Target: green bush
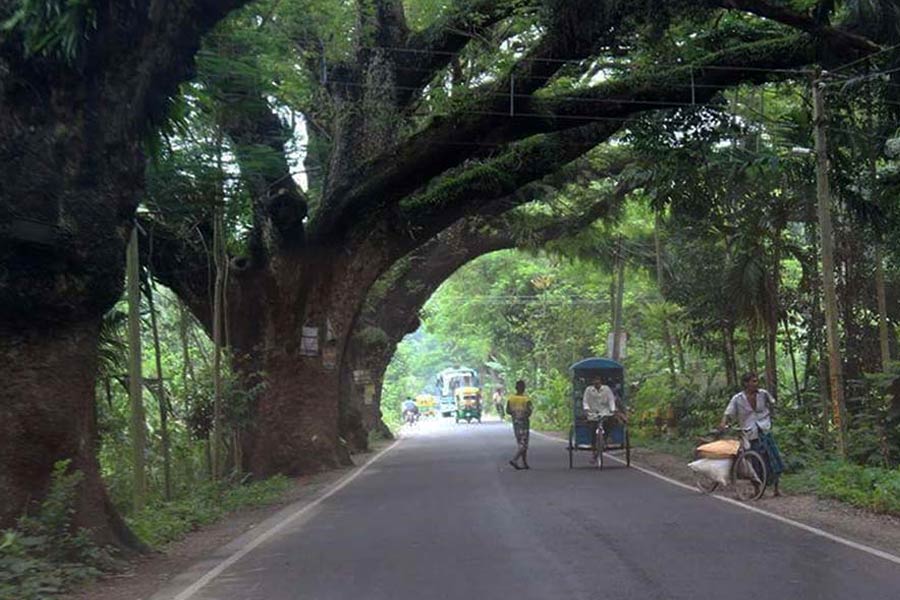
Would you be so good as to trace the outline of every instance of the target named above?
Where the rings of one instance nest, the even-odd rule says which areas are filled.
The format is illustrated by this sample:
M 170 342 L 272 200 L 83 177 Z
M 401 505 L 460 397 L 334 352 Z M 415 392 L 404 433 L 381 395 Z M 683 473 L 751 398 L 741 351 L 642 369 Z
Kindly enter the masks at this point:
M 65 591 L 74 584 L 91 579 L 114 564 L 112 556 L 105 550 L 93 544 L 85 530 L 74 530 L 72 524 L 74 512 L 73 503 L 76 487 L 81 483 L 82 473 L 75 471 L 69 473 L 69 461 L 62 461 L 55 464 L 49 492 L 36 513 L 20 518 L 15 529 L 0 532 L 0 600 L 43 600 Z
M 554 371 L 543 385 L 529 393 L 533 403 L 534 410 L 532 420 L 532 426 L 538 429 L 553 430 L 561 430 L 568 429 L 572 420 L 571 391 L 571 382 L 566 375 Z
M 161 502 L 147 507 L 138 513 L 126 519 L 130 527 L 143 541 L 151 546 L 157 546 L 179 538 L 203 525 L 213 522 L 229 512 L 243 507 L 270 504 L 278 500 L 291 483 L 287 477 L 277 476 L 267 480 L 235 485 L 226 483 L 214 484 L 210 483 L 199 486 L 188 497 L 169 502 Z
M 880 512 L 900 514 L 900 469 L 891 469 L 861 466 L 844 462 L 827 462 L 816 469 L 815 490 L 819 495 L 834 498 L 858 506 Z

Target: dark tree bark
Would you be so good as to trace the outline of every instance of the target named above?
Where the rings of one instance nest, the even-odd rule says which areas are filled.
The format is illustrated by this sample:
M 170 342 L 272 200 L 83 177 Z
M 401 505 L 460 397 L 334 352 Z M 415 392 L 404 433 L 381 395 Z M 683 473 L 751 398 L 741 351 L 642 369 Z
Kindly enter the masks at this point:
M 4 34 L 0 46 L 0 222 L 0 265 L 0 326 L 4 356 L 0 370 L 4 435 L 0 438 L 1 476 L 6 501 L 0 509 L 0 528 L 6 528 L 45 493 L 54 461 L 67 459 L 86 475 L 77 501 L 76 522 L 90 528 L 99 540 L 133 547 L 137 545 L 110 505 L 100 482 L 94 450 L 93 396 L 98 322 L 121 295 L 126 242 L 143 185 L 144 161 L 140 146 L 150 127 L 162 120 L 168 99 L 191 73 L 201 36 L 238 4 L 241 0 L 201 0 L 173 3 L 145 1 L 96 3 L 97 29 L 89 29 L 74 56 L 57 58 L 63 50 L 46 56 L 26 54 L 24 35 L 18 28 Z
M 107 496 L 96 459 L 96 427 L 94 405 L 94 381 L 97 365 L 99 318 L 93 322 L 24 332 L 7 328 L 0 329 L 0 363 L 17 376 L 5 379 L 0 395 L 0 435 L 4 441 L 0 451 L 0 487 L 3 491 L 3 501 L 0 505 L 0 523 L 9 527 L 34 503 L 40 501 L 49 488 L 51 471 L 57 461 L 70 460 L 70 470 L 80 471 L 83 476 L 76 499 L 74 525 L 92 530 L 98 542 L 132 548 L 142 548 L 140 542 L 132 535 Z

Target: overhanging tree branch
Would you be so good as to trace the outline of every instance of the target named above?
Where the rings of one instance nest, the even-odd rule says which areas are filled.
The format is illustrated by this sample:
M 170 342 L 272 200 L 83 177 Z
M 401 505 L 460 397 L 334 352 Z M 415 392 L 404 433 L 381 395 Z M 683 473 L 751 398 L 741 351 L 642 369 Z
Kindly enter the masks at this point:
M 826 42 L 836 49 L 851 50 L 864 55 L 879 51 L 880 47 L 872 41 L 862 36 L 833 27 L 810 16 L 783 5 L 774 4 L 766 0 L 708 0 L 708 5 L 746 12 L 777 22 L 807 33 Z
M 513 0 L 500 1 L 494 0 L 458 1 L 447 14 L 425 29 L 410 35 L 404 47 L 395 49 L 398 65 L 398 104 L 402 107 L 407 107 L 417 99 L 427 84 L 442 70 L 447 67 L 461 50 L 471 41 L 500 21 L 512 15 L 519 3 Z
M 200 46 L 201 38 L 232 11 L 246 4 L 249 0 L 201 0 L 173 3 L 162 0 L 152 0 L 138 3 L 109 2 L 104 21 L 114 25 L 104 30 L 97 44 L 91 45 L 91 55 L 87 60 L 108 74 L 108 80 L 127 84 L 128 98 L 110 97 L 116 121 L 128 133 L 141 133 L 163 121 L 167 110 L 169 97 L 175 93 L 178 85 L 193 74 L 195 56 Z
M 369 163 L 364 170 L 368 176 L 356 180 L 339 195 L 340 200 L 315 217 L 313 235 L 322 240 L 327 236 L 342 235 L 365 214 L 384 206 L 389 206 L 414 192 L 435 177 L 458 165 L 472 154 L 472 144 L 499 145 L 544 132 L 555 132 L 591 126 L 595 145 L 605 139 L 597 134 L 602 131 L 606 137 L 619 130 L 630 117 L 642 112 L 707 102 L 720 91 L 741 83 L 766 81 L 786 77 L 779 69 L 790 69 L 809 64 L 814 60 L 814 46 L 808 39 L 793 36 L 774 40 L 744 44 L 712 54 L 692 66 L 639 73 L 578 91 L 544 98 L 526 98 L 519 101 L 520 114 L 496 113 L 483 114 L 478 104 L 460 110 L 449 117 L 435 119 L 431 125 L 411 138 L 400 148 Z M 587 148 L 576 132 L 574 141 L 583 153 Z M 570 156 L 566 162 L 575 157 L 563 146 L 557 147 Z M 560 165 L 550 159 L 553 171 Z
M 182 301 L 210 333 L 212 322 L 212 295 L 211 286 L 214 267 L 208 249 L 211 243 L 211 231 L 199 225 L 189 230 L 179 230 L 144 216 L 138 219 L 139 226 L 141 262 L 148 267 L 154 279 L 172 290 Z
M 478 92 L 477 96 L 449 118 L 436 118 L 430 127 L 403 143 L 400 149 L 406 159 L 425 152 L 430 159 L 418 163 L 419 173 L 409 172 L 383 184 L 384 189 L 372 196 L 368 193 L 373 186 L 364 182 L 381 180 L 386 169 L 394 171 L 397 155 L 389 151 L 342 176 L 328 192 L 310 228 L 319 240 L 331 236 L 333 228 L 342 218 L 345 209 L 359 201 L 381 196 L 389 188 L 396 191 L 395 199 L 410 193 L 435 176 L 484 150 L 471 142 L 483 139 L 491 129 L 509 127 L 504 117 L 508 110 L 510 81 L 519 81 L 515 98 L 529 95 L 547 84 L 566 63 L 560 57 L 570 60 L 590 57 L 608 36 L 607 31 L 621 24 L 634 9 L 622 5 L 613 10 L 593 0 L 573 0 L 560 4 L 561 11 L 550 15 L 545 36 L 504 76 Z M 513 136 L 507 140 L 524 138 L 528 135 Z
M 251 233 L 250 248 L 255 260 L 259 260 L 283 247 L 289 248 L 302 244 L 304 236 L 303 220 L 307 213 L 307 198 L 294 179 L 287 160 L 286 145 L 293 135 L 257 90 L 235 90 L 225 82 L 218 117 L 223 130 L 231 140 L 241 171 L 241 176 L 247 183 L 253 198 L 254 229 Z
M 398 263 L 386 273 L 375 287 L 378 293 L 371 295 L 354 330 L 353 345 L 377 375 L 383 373 L 401 339 L 419 326 L 419 311 L 437 288 L 459 268 L 478 257 L 499 250 L 517 247 L 538 247 L 550 241 L 578 233 L 596 220 L 609 214 L 631 188 L 623 184 L 598 198 L 582 211 L 570 215 L 538 217 L 513 212 L 487 217 L 477 215 L 460 220 Z

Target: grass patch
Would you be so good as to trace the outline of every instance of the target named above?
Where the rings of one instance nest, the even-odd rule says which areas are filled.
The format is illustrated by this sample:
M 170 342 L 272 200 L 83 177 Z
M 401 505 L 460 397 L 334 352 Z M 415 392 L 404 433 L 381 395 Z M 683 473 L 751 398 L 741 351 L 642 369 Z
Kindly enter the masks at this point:
M 839 461 L 831 461 L 822 464 L 811 466 L 801 472 L 786 476 L 785 482 L 790 490 L 811 492 L 821 497 L 833 498 L 858 507 L 881 513 L 900 515 L 900 469 L 891 469 L 876 467 L 867 467 Z
M 642 448 L 656 452 L 668 454 L 689 460 L 693 460 L 696 443 L 689 439 L 672 437 L 667 439 L 663 438 L 647 436 L 643 434 L 631 432 L 631 446 L 634 448 Z
M 214 522 L 229 512 L 245 507 L 267 505 L 278 501 L 286 490 L 291 486 L 291 480 L 282 476 L 276 476 L 269 479 L 242 485 L 212 484 L 201 485 L 188 497 L 169 502 L 157 503 L 126 519 L 132 530 L 147 544 L 154 547 L 180 538 L 200 526 Z

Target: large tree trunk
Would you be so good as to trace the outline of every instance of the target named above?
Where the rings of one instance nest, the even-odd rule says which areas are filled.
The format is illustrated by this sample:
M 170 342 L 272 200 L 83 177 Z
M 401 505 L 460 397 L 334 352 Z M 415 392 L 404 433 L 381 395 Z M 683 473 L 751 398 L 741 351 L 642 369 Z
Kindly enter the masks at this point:
M 102 148 L 99 124 L 74 109 L 51 117 L 30 101 L 30 110 L 17 111 L 0 96 L 0 221 L 9 227 L 0 229 L 0 262 L 3 273 L 0 283 L 0 376 L 0 403 L 0 529 L 11 526 L 24 509 L 44 498 L 54 462 L 67 459 L 85 475 L 76 500 L 75 522 L 92 529 L 97 540 L 127 547 L 140 547 L 106 497 L 95 456 L 94 389 L 99 324 L 104 313 L 119 299 L 123 288 L 125 248 L 143 166 L 136 144 L 121 144 L 117 153 Z M 82 101 L 59 91 L 35 91 L 60 106 L 80 105 Z M 93 125 L 87 131 L 77 126 L 87 120 Z M 86 140 L 98 143 L 93 149 Z
M 393 435 L 382 419 L 381 406 L 381 397 L 384 375 L 390 362 L 396 344 L 389 344 L 386 334 L 375 339 L 368 338 L 364 335 L 356 334 L 352 338 L 341 368 L 341 388 L 340 429 L 342 438 L 346 441 L 352 451 L 361 452 L 368 449 L 369 432 L 373 432 L 387 439 L 391 439 Z M 374 330 L 368 330 L 372 337 L 378 336 Z
M 70 459 L 70 468 L 84 474 L 74 508 L 74 525 L 92 530 L 96 541 L 126 548 L 140 548 L 141 544 L 130 532 L 117 514 L 105 492 L 95 453 L 97 434 L 94 405 L 99 323 L 98 319 L 71 325 L 23 332 L 0 329 L 0 379 L 5 383 L 0 390 L 0 488 L 3 492 L 3 501 L 0 505 L 0 529 L 13 526 L 17 518 L 40 502 L 49 487 L 54 463 Z
M 85 21 L 83 35 L 75 36 L 70 60 L 58 60 L 52 39 L 45 53 L 27 53 L 22 23 L 5 25 L 0 63 L 0 220 L 5 225 L 0 232 L 0 347 L 4 356 L 0 372 L 3 381 L 0 465 L 3 497 L 0 527 L 8 525 L 28 503 L 43 498 L 53 461 L 68 459 L 86 475 L 77 500 L 76 521 L 93 527 L 97 540 L 137 545 L 105 497 L 94 457 L 93 412 L 97 330 L 102 315 L 119 299 L 122 289 L 125 244 L 143 187 L 145 162 L 141 149 L 152 123 L 160 123 L 179 84 L 189 77 L 201 36 L 238 4 L 238 0 L 214 2 L 140 3 L 107 2 L 91 3 L 96 10 L 96 30 Z
M 305 251 L 303 257 L 280 256 L 264 273 L 240 281 L 239 301 L 230 304 L 258 313 L 259 326 L 235 326 L 232 336 L 236 355 L 253 358 L 235 361 L 235 369 L 243 380 L 263 376 L 265 383 L 256 398 L 251 426 L 244 437 L 244 466 L 255 475 L 309 473 L 350 463 L 348 448 L 341 438 L 341 370 L 354 320 L 378 271 L 379 258 L 371 248 L 350 258 L 340 250 L 318 248 Z M 304 338 L 304 329 L 315 336 Z

